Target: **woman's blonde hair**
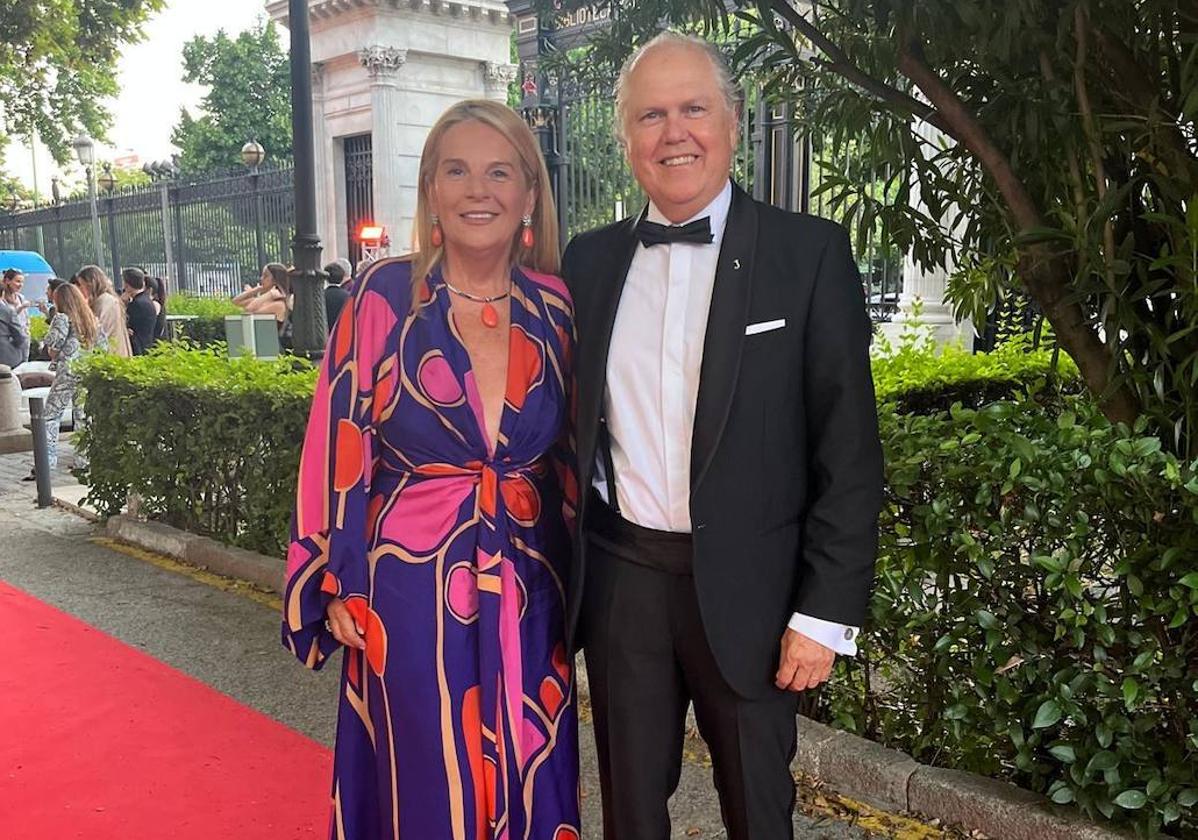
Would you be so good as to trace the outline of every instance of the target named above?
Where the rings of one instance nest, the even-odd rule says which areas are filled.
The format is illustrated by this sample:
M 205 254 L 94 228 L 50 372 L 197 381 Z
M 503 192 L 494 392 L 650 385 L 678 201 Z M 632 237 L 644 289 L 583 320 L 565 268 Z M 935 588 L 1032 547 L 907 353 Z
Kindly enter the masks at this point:
M 557 274 L 560 269 L 559 235 L 556 208 L 545 163 L 536 139 L 522 118 L 508 106 L 493 101 L 476 99 L 458 102 L 442 114 L 427 136 L 420 159 L 416 215 L 413 226 L 413 283 L 417 288 L 443 259 L 444 248 L 432 246 L 433 215 L 431 210 L 430 193 L 439 162 L 440 146 L 445 134 L 456 125 L 473 120 L 497 130 L 516 150 L 526 183 L 537 195 L 531 215 L 534 246 L 526 250 L 521 243 L 522 228 L 518 228 L 513 237 L 510 260 L 514 264 L 525 265 L 538 272 Z
M 83 349 L 90 349 L 95 346 L 98 338 L 98 322 L 82 293 L 73 285 L 65 282 L 54 291 L 54 303 L 56 311 L 65 315 L 75 330 Z
M 100 296 L 106 293 L 115 295 L 113 284 L 102 268 L 96 265 L 86 265 L 80 269 L 77 276 L 79 280 L 86 288 L 90 305 L 94 313 L 97 307 Z

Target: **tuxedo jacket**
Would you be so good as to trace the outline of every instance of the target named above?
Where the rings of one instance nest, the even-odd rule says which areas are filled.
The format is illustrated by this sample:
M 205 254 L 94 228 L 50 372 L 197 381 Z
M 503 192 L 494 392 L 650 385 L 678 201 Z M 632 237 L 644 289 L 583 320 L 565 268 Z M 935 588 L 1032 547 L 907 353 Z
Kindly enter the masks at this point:
M 693 433 L 690 485 L 694 580 L 707 639 L 724 678 L 741 696 L 758 697 L 772 686 L 782 637 L 792 612 L 858 627 L 865 620 L 877 548 L 877 520 L 882 498 L 882 459 L 868 353 L 871 331 L 862 286 L 845 229 L 826 220 L 790 213 L 756 201 L 735 186 L 721 245 L 703 351 Z M 576 355 L 576 440 L 581 493 L 568 599 L 567 630 L 572 645 L 586 644 L 577 632 L 587 563 L 587 526 L 610 341 L 618 307 L 638 304 L 621 296 L 637 241 L 635 217 L 574 237 L 563 256 L 563 273 L 573 298 L 578 336 Z

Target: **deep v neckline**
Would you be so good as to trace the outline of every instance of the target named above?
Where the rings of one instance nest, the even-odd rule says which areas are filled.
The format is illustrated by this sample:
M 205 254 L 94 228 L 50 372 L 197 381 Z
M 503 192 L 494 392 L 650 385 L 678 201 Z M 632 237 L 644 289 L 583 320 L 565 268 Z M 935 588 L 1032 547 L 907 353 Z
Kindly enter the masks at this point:
M 518 295 L 524 293 L 518 282 L 518 271 L 513 267 L 511 275 L 511 293 L 508 298 L 509 312 L 503 381 L 504 385 L 496 436 L 493 440 L 489 433 L 486 420 L 486 410 L 478 384 L 474 360 L 457 324 L 450 292 L 439 268 L 435 280 L 444 292 L 444 316 L 450 333 L 460 353 L 456 371 L 488 459 L 494 459 L 508 437 L 506 433 L 510 413 L 507 392 L 510 382 L 513 331 L 521 322 L 518 316 L 521 307 L 516 305 Z

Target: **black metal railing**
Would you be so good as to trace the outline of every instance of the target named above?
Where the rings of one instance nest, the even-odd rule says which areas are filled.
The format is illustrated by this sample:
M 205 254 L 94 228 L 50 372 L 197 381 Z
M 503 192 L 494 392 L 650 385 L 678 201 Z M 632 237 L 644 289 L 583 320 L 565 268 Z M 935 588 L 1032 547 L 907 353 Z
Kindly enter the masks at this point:
M 292 169 L 288 167 L 270 167 L 196 180 L 172 180 L 98 197 L 101 265 L 116 279 L 123 267 L 138 266 L 169 280 L 172 289 L 205 296 L 228 296 L 257 281 L 264 263 L 274 261 L 287 263 L 294 222 Z M 65 277 L 97 259 L 89 200 L 83 199 L 44 205 L 24 212 L 0 215 L 0 247 L 41 252 L 58 275 Z

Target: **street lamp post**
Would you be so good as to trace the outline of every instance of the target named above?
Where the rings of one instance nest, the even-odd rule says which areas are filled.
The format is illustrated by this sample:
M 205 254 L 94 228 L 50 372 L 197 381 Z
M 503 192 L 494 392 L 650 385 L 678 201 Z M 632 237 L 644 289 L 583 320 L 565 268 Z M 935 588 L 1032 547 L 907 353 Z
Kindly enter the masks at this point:
M 85 133 L 81 133 L 71 142 L 79 161 L 84 168 L 88 184 L 95 263 L 99 267 L 103 262 L 100 225 L 97 204 L 96 187 L 93 168 L 95 160 L 95 144 L 91 137 Z
M 97 186 L 104 192 L 106 199 L 106 210 L 108 226 L 110 255 L 112 259 L 112 277 L 114 284 L 120 284 L 121 264 L 118 248 L 118 239 L 116 233 L 114 221 L 114 192 L 116 185 L 116 179 L 111 170 L 111 164 L 105 162 L 102 173 L 97 179 Z
M 322 356 L 327 336 L 327 320 L 322 286 L 326 275 L 320 270 L 321 243 L 316 229 L 315 164 L 313 135 L 312 74 L 308 10 L 308 0 L 289 0 L 290 60 L 295 202 L 295 233 L 292 241 L 294 309 L 292 315 L 295 353 L 314 359 Z
M 266 155 L 264 148 L 255 139 L 243 144 L 240 154 L 243 164 L 249 169 L 254 200 L 255 239 L 257 259 L 256 271 L 260 272 L 266 263 L 262 222 L 262 211 L 261 196 L 259 190 L 259 173 L 258 169 L 265 159 Z

